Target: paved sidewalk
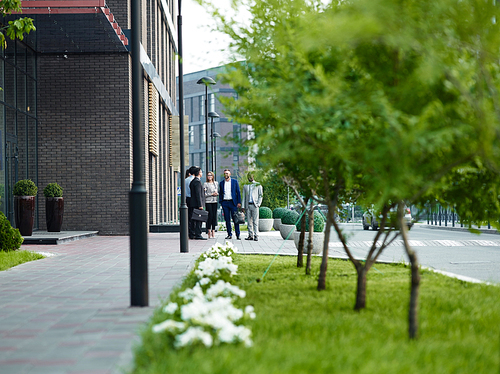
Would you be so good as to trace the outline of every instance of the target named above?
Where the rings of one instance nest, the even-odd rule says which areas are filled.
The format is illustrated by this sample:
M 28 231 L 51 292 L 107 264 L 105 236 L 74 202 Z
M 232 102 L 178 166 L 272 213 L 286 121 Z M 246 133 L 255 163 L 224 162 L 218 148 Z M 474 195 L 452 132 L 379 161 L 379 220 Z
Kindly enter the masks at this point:
M 149 275 L 149 307 L 130 307 L 129 248 L 129 237 L 113 237 L 99 236 L 57 245 L 23 245 L 21 248 L 53 255 L 42 260 L 26 263 L 0 273 L 0 374 L 22 374 L 27 373 L 46 374 L 118 374 L 131 366 L 133 344 L 140 342 L 138 333 L 151 316 L 155 307 L 165 298 L 190 270 L 198 256 L 216 242 L 224 242 L 225 232 L 216 233 L 216 238 L 204 241 L 189 241 L 189 253 L 180 253 L 179 233 L 149 234 L 148 241 Z M 241 252 L 252 253 L 273 253 L 296 254 L 293 240 L 283 241 L 278 232 L 261 233 L 259 242 L 243 240 L 247 233 L 242 231 L 241 242 L 234 237 L 232 241 Z

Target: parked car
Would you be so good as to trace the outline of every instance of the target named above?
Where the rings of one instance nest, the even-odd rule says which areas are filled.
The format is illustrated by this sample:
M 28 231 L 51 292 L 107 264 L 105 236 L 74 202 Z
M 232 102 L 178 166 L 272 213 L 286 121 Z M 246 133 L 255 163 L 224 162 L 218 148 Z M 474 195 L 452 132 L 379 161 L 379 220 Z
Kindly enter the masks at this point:
M 378 230 L 382 219 L 382 216 L 379 212 L 378 217 L 372 211 L 368 210 L 363 214 L 362 224 L 364 230 L 368 230 L 370 227 L 374 230 Z M 397 227 L 397 208 L 391 208 L 386 221 L 385 227 Z M 409 230 L 412 228 L 413 224 L 410 207 L 405 207 L 405 215 L 404 220 Z

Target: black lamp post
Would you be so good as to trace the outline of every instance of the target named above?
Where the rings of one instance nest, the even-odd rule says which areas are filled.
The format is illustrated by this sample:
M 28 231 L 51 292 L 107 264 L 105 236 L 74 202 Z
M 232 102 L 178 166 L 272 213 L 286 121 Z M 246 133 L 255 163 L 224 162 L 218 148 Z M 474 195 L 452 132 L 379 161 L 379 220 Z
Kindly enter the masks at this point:
M 219 133 L 215 132 L 213 133 L 214 149 L 214 155 L 213 153 L 214 159 L 214 175 L 215 175 L 214 179 L 216 179 L 217 174 L 216 155 L 216 139 L 222 136 Z
M 213 125 L 214 118 L 218 118 L 220 117 L 216 112 L 212 111 L 208 113 L 208 117 L 212 118 L 211 119 L 211 136 L 210 134 L 211 142 L 211 163 L 212 171 L 214 171 L 215 173 L 214 158 L 215 160 L 214 143 L 214 123 Z
M 147 194 L 144 176 L 144 149 L 144 143 L 145 135 L 143 109 L 143 69 L 140 59 L 141 41 L 141 0 L 131 0 L 131 31 L 132 73 L 132 102 L 133 158 L 133 181 L 129 196 L 130 267 L 130 284 L 131 306 L 148 306 L 148 245 Z
M 180 252 L 185 253 L 189 252 L 188 235 L 188 208 L 186 204 L 186 189 L 184 177 L 185 169 L 185 158 L 184 135 L 184 119 L 183 96 L 183 81 L 182 34 L 181 0 L 178 0 L 178 15 L 177 19 L 178 23 L 178 59 L 179 81 L 179 118 L 180 140 L 180 168 L 181 194 L 180 217 Z
M 214 85 L 217 83 L 210 77 L 206 76 L 201 78 L 197 81 L 197 84 L 204 84 L 205 86 L 205 114 L 204 112 L 205 118 L 205 141 L 206 145 L 205 164 L 205 173 L 207 173 L 209 169 L 208 156 L 208 85 Z

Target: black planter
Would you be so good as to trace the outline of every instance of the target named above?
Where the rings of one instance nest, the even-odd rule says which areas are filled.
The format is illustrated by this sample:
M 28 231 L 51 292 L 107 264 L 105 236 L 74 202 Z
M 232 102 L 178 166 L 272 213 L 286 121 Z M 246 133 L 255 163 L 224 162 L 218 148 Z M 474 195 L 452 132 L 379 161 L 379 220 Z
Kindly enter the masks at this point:
M 15 220 L 16 226 L 19 230 L 22 236 L 31 236 L 33 231 L 34 218 L 35 210 L 35 196 L 15 196 L 14 200 Z
M 64 197 L 46 197 L 46 224 L 48 232 L 60 232 L 62 227 L 64 208 Z

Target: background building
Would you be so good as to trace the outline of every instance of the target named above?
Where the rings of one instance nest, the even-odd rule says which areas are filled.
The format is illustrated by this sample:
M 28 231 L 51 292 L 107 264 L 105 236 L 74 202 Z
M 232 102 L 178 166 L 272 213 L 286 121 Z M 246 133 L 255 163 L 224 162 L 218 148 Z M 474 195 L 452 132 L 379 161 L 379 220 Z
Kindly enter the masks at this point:
M 189 118 L 189 161 L 189 165 L 199 165 L 206 175 L 205 159 L 206 155 L 205 136 L 206 129 L 205 124 L 205 85 L 196 83 L 203 77 L 211 77 L 217 84 L 208 86 L 208 112 L 215 112 L 221 117 L 213 118 L 214 132 L 221 136 L 213 139 L 216 146 L 215 155 L 216 167 L 215 174 L 218 181 L 223 180 L 223 170 L 227 168 L 231 169 L 233 177 L 240 177 L 244 176 L 248 167 L 248 152 L 242 144 L 251 136 L 251 130 L 248 126 L 235 123 L 228 119 L 224 111 L 224 107 L 218 98 L 222 96 L 238 98 L 236 92 L 227 84 L 222 84 L 217 75 L 224 71 L 228 65 L 217 67 L 184 75 L 184 103 L 185 113 Z M 208 118 L 208 141 L 211 142 L 211 118 Z M 209 159 L 211 156 L 211 144 L 209 144 Z
M 130 2 L 119 0 L 58 1 L 47 5 L 45 1 L 27 0 L 23 2 L 23 15 L 33 18 L 37 29 L 22 41 L 8 41 L 8 47 L 0 55 L 0 130 L 0 208 L 14 224 L 12 188 L 16 180 L 30 178 L 39 186 L 35 229 L 45 229 L 43 188 L 50 182 L 58 182 L 64 188 L 65 208 L 63 230 L 97 230 L 102 234 L 127 234 L 129 230 L 129 212 L 128 195 L 132 181 L 132 124 L 131 57 L 129 52 Z M 141 60 L 144 69 L 145 179 L 147 183 L 149 206 L 149 220 L 151 224 L 177 221 L 178 208 L 176 191 L 179 167 L 178 141 L 179 133 L 173 117 L 178 114 L 172 99 L 176 97 L 175 72 L 175 56 L 177 49 L 177 32 L 174 27 L 175 3 L 158 0 L 143 1 L 142 47 Z

